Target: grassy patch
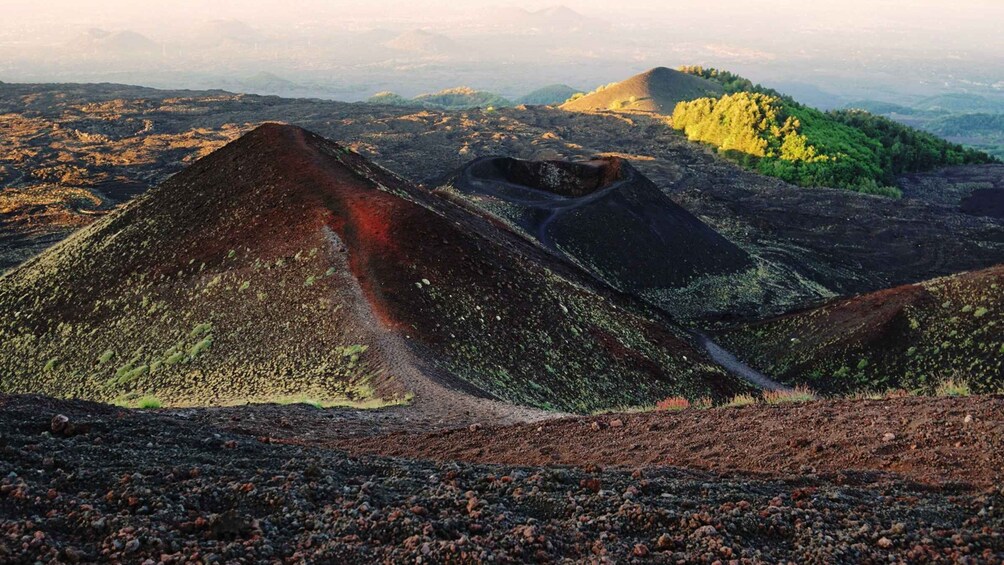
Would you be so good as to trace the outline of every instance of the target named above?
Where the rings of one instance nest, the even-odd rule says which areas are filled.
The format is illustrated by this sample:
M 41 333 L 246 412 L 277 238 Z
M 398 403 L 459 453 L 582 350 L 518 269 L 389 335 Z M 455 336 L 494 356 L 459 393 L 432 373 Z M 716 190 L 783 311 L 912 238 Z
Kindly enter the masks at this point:
M 114 399 L 111 403 L 116 406 L 133 409 L 158 409 L 163 407 L 163 403 L 158 397 L 151 395 L 141 395 L 138 393 L 130 393 Z
M 817 399 L 816 395 L 807 387 L 803 386 L 799 386 L 789 390 L 767 391 L 763 392 L 763 398 L 766 403 L 772 405 L 788 403 L 797 403 L 813 401 Z
M 212 337 L 210 336 L 203 339 L 197 343 L 190 349 L 189 353 L 189 357 L 193 359 L 197 357 L 212 346 Z
M 936 396 L 941 397 L 968 397 L 971 393 L 970 388 L 967 383 L 950 378 L 943 381 L 938 385 L 935 391 Z
M 696 400 L 691 403 L 691 408 L 698 409 L 702 410 L 712 408 L 714 405 L 714 400 L 709 397 L 703 397 Z
M 158 409 L 162 407 L 162 403 L 157 397 L 153 396 L 145 396 L 136 401 L 136 407 L 140 409 Z
M 212 324 L 208 323 L 202 323 L 195 326 L 191 332 L 190 335 L 191 338 L 196 339 L 201 337 L 210 333 L 212 329 Z
M 744 393 L 733 396 L 727 403 L 723 404 L 723 407 L 741 407 L 755 404 L 758 400 L 752 394 Z

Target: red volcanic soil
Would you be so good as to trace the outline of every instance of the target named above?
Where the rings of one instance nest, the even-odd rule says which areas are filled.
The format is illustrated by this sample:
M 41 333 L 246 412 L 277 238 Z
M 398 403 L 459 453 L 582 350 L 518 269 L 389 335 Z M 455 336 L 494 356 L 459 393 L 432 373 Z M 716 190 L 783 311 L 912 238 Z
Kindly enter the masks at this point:
M 702 469 L 716 472 L 779 475 L 834 475 L 854 471 L 882 471 L 913 481 L 930 484 L 963 483 L 985 488 L 1004 481 L 1004 396 L 989 396 L 959 399 L 910 397 L 871 401 L 823 401 L 801 404 L 765 405 L 676 412 L 654 412 L 565 419 L 503 427 L 477 427 L 420 435 L 401 433 L 365 438 L 341 438 L 329 443 L 356 453 L 505 464 L 535 465 L 610 466 L 633 468 L 668 466 Z

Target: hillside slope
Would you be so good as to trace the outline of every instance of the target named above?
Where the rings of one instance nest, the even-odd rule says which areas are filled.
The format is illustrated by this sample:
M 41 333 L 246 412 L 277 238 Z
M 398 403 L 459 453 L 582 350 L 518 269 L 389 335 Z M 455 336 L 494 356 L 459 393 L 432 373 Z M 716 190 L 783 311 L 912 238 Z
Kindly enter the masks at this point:
M 822 392 L 843 393 L 860 390 L 882 390 L 893 388 L 932 390 L 947 379 L 968 384 L 977 393 L 999 392 L 1004 386 L 1004 339 L 1002 309 L 1004 305 L 1004 265 L 988 269 L 955 275 L 835 301 L 825 306 L 725 331 L 720 336 L 720 342 L 761 370 L 790 383 L 804 383 Z
M 658 67 L 602 88 L 579 98 L 566 102 L 560 108 L 571 111 L 626 110 L 648 112 L 667 115 L 671 114 L 678 103 L 704 97 L 721 95 L 724 91 L 721 85 L 709 80 L 663 67 Z
M 745 387 L 702 358 L 675 330 L 643 308 L 603 290 L 585 276 L 518 239 L 412 187 L 342 147 L 291 126 L 265 125 L 200 161 L 171 180 L 0 278 L 0 390 L 110 400 L 153 394 L 172 404 L 211 404 L 266 400 L 303 393 L 320 399 L 401 400 L 429 378 L 454 390 L 545 408 L 581 410 L 652 401 L 669 395 L 722 396 Z

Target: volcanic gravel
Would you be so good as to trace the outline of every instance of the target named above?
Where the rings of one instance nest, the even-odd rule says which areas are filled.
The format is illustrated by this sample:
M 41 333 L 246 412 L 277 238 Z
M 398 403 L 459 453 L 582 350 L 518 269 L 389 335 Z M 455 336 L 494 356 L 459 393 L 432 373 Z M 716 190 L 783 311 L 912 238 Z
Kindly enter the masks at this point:
M 40 397 L 1 397 L 0 402 L 0 561 L 7 563 L 85 562 L 188 563 L 315 562 L 346 563 L 703 562 L 707 563 L 931 561 L 1001 562 L 1004 558 L 1004 491 L 925 487 L 867 474 L 847 474 L 834 480 L 818 477 L 783 480 L 728 477 L 667 467 L 633 471 L 586 468 L 501 466 L 349 456 L 339 450 L 269 443 L 162 414 L 129 411 L 89 403 L 56 401 Z
M 895 474 L 906 480 L 935 485 L 955 483 L 986 487 L 1004 484 L 1004 395 L 958 398 L 907 397 L 878 400 L 837 400 L 668 412 L 664 411 L 570 418 L 508 426 L 479 426 L 421 434 L 399 432 L 369 437 L 358 435 L 329 440 L 327 444 L 357 453 L 401 457 L 427 457 L 483 463 L 541 465 L 582 465 L 590 463 L 631 467 L 678 466 L 720 472 L 758 473 L 779 476 L 819 473 L 836 474 L 847 470 L 880 471 Z

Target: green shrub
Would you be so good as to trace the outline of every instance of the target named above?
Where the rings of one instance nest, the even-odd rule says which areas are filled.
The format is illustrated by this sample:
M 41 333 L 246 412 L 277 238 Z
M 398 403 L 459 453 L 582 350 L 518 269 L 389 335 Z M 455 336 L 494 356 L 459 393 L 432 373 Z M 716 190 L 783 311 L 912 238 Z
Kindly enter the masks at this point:
M 116 384 L 125 384 L 133 381 L 149 371 L 149 366 L 145 365 L 140 365 L 134 368 L 129 368 L 121 372 L 116 381 Z
M 212 329 L 212 325 L 209 323 L 201 323 L 194 327 L 190 334 L 190 338 L 196 339 L 201 337 L 209 333 Z
M 194 345 L 189 351 L 188 357 L 192 359 L 196 358 L 201 354 L 210 348 L 212 344 L 212 337 L 210 336 L 203 339 Z
M 110 361 L 114 355 L 114 351 L 110 349 L 104 352 L 98 359 L 98 364 L 103 365 Z
M 136 404 L 137 408 L 142 409 L 158 409 L 162 407 L 162 403 L 157 397 L 151 396 L 144 396 L 139 399 Z
M 184 352 L 179 351 L 171 354 L 165 359 L 164 363 L 167 365 L 172 366 L 182 362 L 188 358 Z

